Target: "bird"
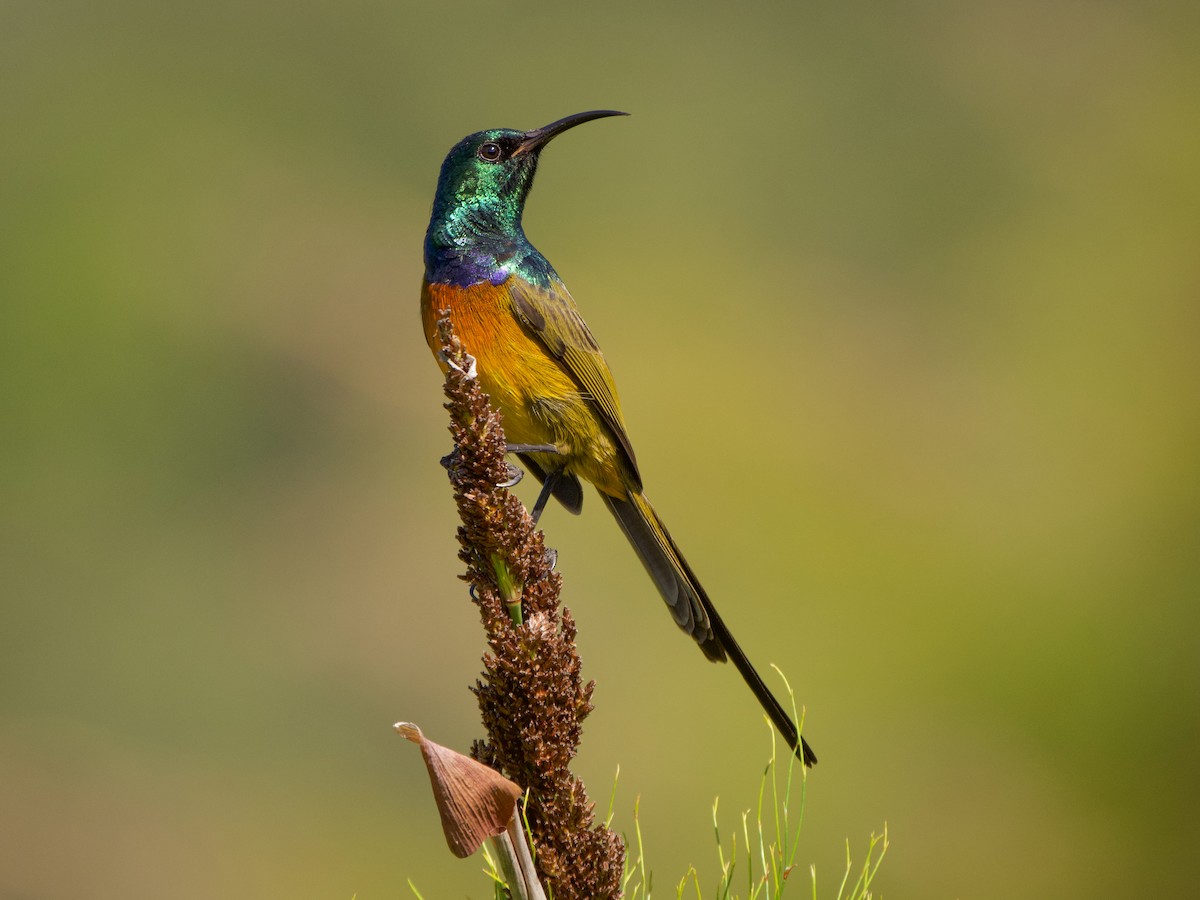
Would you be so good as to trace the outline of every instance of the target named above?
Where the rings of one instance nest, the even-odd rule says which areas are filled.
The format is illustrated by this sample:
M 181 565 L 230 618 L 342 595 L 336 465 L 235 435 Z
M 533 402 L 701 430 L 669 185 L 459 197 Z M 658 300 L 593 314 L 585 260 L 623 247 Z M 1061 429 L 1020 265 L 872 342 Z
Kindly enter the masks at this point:
M 816 763 L 816 756 L 741 649 L 643 491 L 642 478 L 623 417 L 614 380 L 601 349 L 558 273 L 524 235 L 522 216 L 542 151 L 552 139 L 585 122 L 628 114 L 614 110 L 593 110 L 570 115 L 533 130 L 491 129 L 470 134 L 451 148 L 441 167 L 424 245 L 425 272 L 421 292 L 421 317 L 426 340 L 445 371 L 436 321 L 448 312 L 454 333 L 474 360 L 481 387 L 501 413 L 508 447 L 543 486 L 531 512 L 536 523 L 551 495 L 570 513 L 580 514 L 583 501 L 582 480 L 592 484 L 626 536 L 680 628 L 693 638 L 709 661 L 733 663 L 783 738 L 807 767 Z

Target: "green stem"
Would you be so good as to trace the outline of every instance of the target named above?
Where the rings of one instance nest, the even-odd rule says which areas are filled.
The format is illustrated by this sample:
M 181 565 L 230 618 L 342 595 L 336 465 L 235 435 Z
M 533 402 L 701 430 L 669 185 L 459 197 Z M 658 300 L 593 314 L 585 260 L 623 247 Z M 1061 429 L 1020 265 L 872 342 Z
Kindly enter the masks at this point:
M 511 619 L 515 625 L 522 625 L 523 617 L 520 593 L 520 585 L 517 585 L 507 564 L 497 553 L 491 553 L 490 559 L 501 595 Z

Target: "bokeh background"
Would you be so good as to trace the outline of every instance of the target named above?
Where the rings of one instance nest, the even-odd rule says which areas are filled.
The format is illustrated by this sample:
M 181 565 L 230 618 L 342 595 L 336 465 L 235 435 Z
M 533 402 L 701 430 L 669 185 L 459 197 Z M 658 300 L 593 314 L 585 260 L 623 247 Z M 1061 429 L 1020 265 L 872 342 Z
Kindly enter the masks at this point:
M 421 244 L 439 163 L 455 140 L 485 126 L 533 127 L 578 110 L 610 106 L 634 113 L 573 130 L 546 152 L 525 225 L 580 301 L 615 370 L 650 494 L 754 660 L 782 665 L 808 710 L 807 732 L 823 761 L 810 779 L 797 896 L 815 863 L 820 897 L 833 897 L 848 839 L 857 856 L 886 820 L 893 843 L 877 884 L 886 898 L 1183 896 L 1193 891 L 1200 791 L 1200 399 L 1200 115 L 1200 7 L 1191 2 L 686 4 L 147 2 L 5 2 L 0 15 L 0 890 L 4 898 L 406 897 L 409 877 L 430 897 L 491 896 L 479 863 L 446 852 L 417 754 L 389 726 L 410 718 L 443 743 L 465 748 L 480 730 L 470 694 L 483 642 L 457 573 L 452 502 L 438 459 L 448 448 L 438 374 L 418 331 Z M 547 513 L 597 705 L 576 767 L 604 808 L 619 764 L 615 825 L 628 831 L 637 797 L 649 861 L 662 892 L 694 864 L 710 887 L 717 867 L 709 809 L 718 795 L 726 835 L 754 802 L 770 734 L 733 669 L 708 665 L 675 626 L 594 496 L 580 519 Z

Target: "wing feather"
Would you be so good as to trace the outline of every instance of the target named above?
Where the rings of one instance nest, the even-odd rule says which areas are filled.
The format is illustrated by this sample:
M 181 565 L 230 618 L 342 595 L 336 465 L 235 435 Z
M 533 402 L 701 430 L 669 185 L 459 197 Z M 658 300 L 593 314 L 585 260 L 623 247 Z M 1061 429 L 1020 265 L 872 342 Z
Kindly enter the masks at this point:
M 641 482 L 635 456 L 624 425 L 614 380 L 597 343 L 579 312 L 575 302 L 561 282 L 551 281 L 549 288 L 542 288 L 523 279 L 510 277 L 506 283 L 515 313 L 520 321 L 546 348 L 551 355 L 562 363 L 565 370 L 580 387 L 581 394 L 596 411 L 621 450 L 633 481 L 632 488 L 640 492 Z

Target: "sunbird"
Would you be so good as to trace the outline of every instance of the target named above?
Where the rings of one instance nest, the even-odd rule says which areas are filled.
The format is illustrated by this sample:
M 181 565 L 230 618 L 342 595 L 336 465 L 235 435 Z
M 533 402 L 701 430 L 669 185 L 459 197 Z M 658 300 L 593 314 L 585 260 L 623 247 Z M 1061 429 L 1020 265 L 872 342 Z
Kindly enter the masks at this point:
M 582 479 L 593 484 L 637 554 L 678 624 L 712 661 L 732 661 L 779 732 L 809 767 L 817 759 L 789 716 L 745 656 L 643 491 L 642 480 L 620 407 L 616 386 L 601 350 L 558 273 L 525 236 L 521 219 L 542 150 L 553 138 L 584 122 L 627 113 L 596 109 L 571 115 L 534 130 L 491 129 L 471 134 L 452 147 L 441 168 L 424 247 L 425 274 L 421 294 L 421 314 L 426 339 L 443 368 L 436 322 L 448 310 L 454 332 L 474 360 L 480 384 L 502 415 L 508 446 L 543 485 L 532 512 L 535 523 L 551 494 L 573 515 L 582 511 Z

